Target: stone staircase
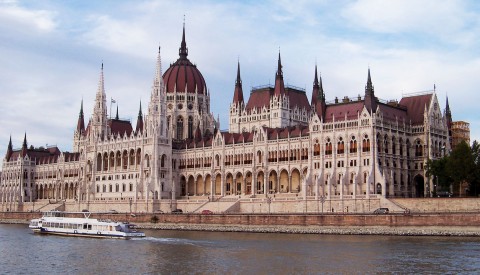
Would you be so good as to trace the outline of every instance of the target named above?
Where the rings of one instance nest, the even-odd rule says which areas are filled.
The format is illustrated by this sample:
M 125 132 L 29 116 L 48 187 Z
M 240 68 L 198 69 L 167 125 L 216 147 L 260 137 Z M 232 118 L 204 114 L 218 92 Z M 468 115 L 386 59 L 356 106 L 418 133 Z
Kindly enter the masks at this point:
M 209 210 L 216 214 L 227 213 L 231 213 L 238 212 L 240 198 L 236 196 L 234 197 L 224 197 L 214 198 L 213 200 L 209 201 L 206 202 L 197 208 L 193 213 L 200 213 L 204 210 Z

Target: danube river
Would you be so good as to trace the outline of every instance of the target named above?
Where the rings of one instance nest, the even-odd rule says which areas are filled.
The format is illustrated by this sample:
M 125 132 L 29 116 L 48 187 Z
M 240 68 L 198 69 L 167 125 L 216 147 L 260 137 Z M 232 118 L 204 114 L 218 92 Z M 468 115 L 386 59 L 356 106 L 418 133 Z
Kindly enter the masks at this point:
M 322 273 L 339 274 L 396 273 L 407 274 L 420 273 L 449 274 L 468 273 L 472 274 L 480 272 L 480 238 L 464 237 L 424 237 L 380 236 L 314 235 L 247 233 L 198 232 L 178 231 L 145 231 L 148 237 L 138 240 L 123 240 L 97 239 L 51 236 L 32 234 L 27 225 L 14 225 L 0 224 L 0 274 L 173 274 L 317 274 Z

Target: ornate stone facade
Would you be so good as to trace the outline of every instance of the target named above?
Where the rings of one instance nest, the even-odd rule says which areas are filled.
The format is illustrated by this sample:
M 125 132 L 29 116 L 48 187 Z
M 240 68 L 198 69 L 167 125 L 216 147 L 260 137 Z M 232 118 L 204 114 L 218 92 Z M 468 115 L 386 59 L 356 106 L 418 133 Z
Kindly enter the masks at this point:
M 73 153 L 62 152 L 57 148 L 27 148 L 26 135 L 21 149 L 13 150 L 11 140 L 3 163 L 0 190 L 0 203 L 14 209 L 23 203 L 48 200 L 87 203 L 107 201 L 111 203 L 138 202 L 157 204 L 165 201 L 170 204 L 193 199 L 202 202 L 196 210 L 215 201 L 263 198 L 292 201 L 294 210 L 298 204 L 311 198 L 326 200 L 357 200 L 382 197 L 420 197 L 432 195 L 433 184 L 424 174 L 426 160 L 440 157 L 450 148 L 447 118 L 442 114 L 435 92 L 406 96 L 399 101 L 381 101 L 375 95 L 369 69 L 364 96 L 326 102 L 322 82 L 315 69 L 311 101 L 303 89 L 284 85 L 281 58 L 279 53 L 275 84 L 252 89 L 248 102 L 244 100 L 239 64 L 230 112 L 228 132 L 218 131 L 219 124 L 210 112 L 210 95 L 201 72 L 189 61 L 184 29 L 178 60 L 162 75 L 160 49 L 147 114 L 143 116 L 141 103 L 136 127 L 118 117 L 112 118 L 107 117 L 107 101 L 103 81 L 104 73 L 102 68 L 92 116 L 85 128 L 82 104 L 73 141 Z

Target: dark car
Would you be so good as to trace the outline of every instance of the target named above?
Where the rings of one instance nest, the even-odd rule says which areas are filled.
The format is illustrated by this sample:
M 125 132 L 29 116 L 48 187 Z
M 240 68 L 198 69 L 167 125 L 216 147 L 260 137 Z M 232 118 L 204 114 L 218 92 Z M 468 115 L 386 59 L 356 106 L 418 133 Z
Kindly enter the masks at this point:
M 387 208 L 379 208 L 377 209 L 372 213 L 377 214 L 387 214 L 389 213 L 389 209 Z
M 204 215 L 210 215 L 214 213 L 210 210 L 204 209 L 206 210 L 202 210 L 201 214 Z
M 182 214 L 183 212 L 183 210 L 181 209 L 175 209 L 174 211 L 173 209 L 171 213 L 174 214 Z

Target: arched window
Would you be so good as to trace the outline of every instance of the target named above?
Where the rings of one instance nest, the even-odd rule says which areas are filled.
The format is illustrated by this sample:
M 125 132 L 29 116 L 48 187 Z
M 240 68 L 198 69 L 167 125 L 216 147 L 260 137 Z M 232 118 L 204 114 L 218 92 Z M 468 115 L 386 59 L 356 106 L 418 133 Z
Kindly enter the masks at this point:
M 320 144 L 318 142 L 318 140 L 317 140 L 314 145 L 314 156 L 316 156 L 320 155 Z
M 193 117 L 190 116 L 188 119 L 188 138 L 191 139 L 193 138 Z
M 325 155 L 331 155 L 332 153 L 332 144 L 330 138 L 327 138 L 327 141 L 325 145 Z
M 363 140 L 362 143 L 362 152 L 370 152 L 370 141 L 368 137 L 368 135 L 365 135 Z
M 357 142 L 355 138 L 355 136 L 352 136 L 350 143 L 350 153 L 356 153 L 357 151 Z
M 177 120 L 177 129 L 176 138 L 179 139 L 183 139 L 183 119 L 180 115 Z
M 338 142 L 337 153 L 338 154 L 344 154 L 344 142 L 342 137 L 340 137 Z
M 420 140 L 417 140 L 415 147 L 415 155 L 416 157 L 420 157 L 423 156 L 423 148 L 422 144 Z

